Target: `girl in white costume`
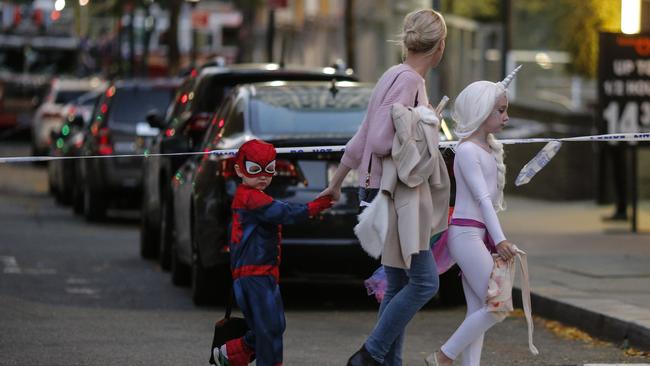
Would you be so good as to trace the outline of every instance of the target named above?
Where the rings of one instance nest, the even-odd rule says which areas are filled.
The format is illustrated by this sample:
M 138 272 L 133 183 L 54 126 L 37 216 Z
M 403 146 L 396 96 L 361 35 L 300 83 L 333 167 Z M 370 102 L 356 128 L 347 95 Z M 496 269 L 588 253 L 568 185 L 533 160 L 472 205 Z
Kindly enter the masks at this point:
M 450 365 L 461 355 L 463 366 L 479 366 L 484 333 L 501 319 L 488 311 L 486 304 L 488 284 L 494 263 L 490 251 L 495 251 L 507 261 L 515 255 L 515 247 L 505 238 L 496 213 L 504 209 L 503 190 L 505 183 L 505 166 L 503 162 L 503 147 L 492 134 L 502 130 L 508 120 L 506 88 L 518 69 L 501 82 L 477 81 L 465 88 L 456 98 L 453 117 L 457 122 L 456 133 L 461 139 L 456 149 L 454 168 L 457 187 L 455 208 L 448 231 L 448 248 L 452 258 L 462 269 L 462 282 L 467 304 L 466 318 L 459 327 L 441 348 L 426 359 L 427 365 Z M 493 240 L 486 240 L 487 233 Z

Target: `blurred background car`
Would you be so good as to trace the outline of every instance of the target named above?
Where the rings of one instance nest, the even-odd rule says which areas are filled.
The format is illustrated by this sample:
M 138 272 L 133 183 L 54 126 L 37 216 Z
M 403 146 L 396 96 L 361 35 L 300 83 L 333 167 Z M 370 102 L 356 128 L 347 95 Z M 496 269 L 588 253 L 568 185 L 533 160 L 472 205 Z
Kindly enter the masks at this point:
M 96 89 L 102 89 L 106 87 L 106 83 L 98 78 L 78 79 L 56 78 L 51 81 L 50 87 L 43 101 L 37 109 L 33 117 L 32 130 L 32 155 L 44 155 L 48 153 L 50 145 L 51 131 L 59 131 L 64 123 L 64 106 L 88 91 Z
M 153 141 L 148 150 L 151 154 L 171 154 L 197 151 L 209 124 L 211 115 L 222 102 L 225 95 L 237 84 L 268 81 L 312 80 L 329 81 L 333 79 L 340 80 L 356 80 L 351 74 L 329 67 L 325 68 L 285 67 L 275 64 L 235 64 L 226 66 L 215 64 L 209 64 L 198 70 L 192 70 L 177 91 L 168 115 L 158 126 L 161 132 Z M 174 207 L 170 195 L 170 185 L 175 172 L 187 159 L 189 155 L 171 155 L 169 156 L 153 156 L 145 160 L 143 166 L 143 200 L 141 216 L 140 251 L 142 258 L 158 258 L 161 266 L 165 270 L 171 269 L 171 220 Z
M 89 124 L 91 119 L 92 111 L 103 90 L 99 89 L 94 91 L 87 92 L 62 108 L 62 112 L 64 123 L 58 131 L 51 130 L 50 155 L 57 157 L 72 157 L 79 156 L 84 138 L 84 130 Z M 61 159 L 48 161 L 48 175 L 50 191 L 54 196 L 58 203 L 66 205 L 71 204 L 73 201 L 76 171 L 77 159 Z M 80 211 L 79 207 L 75 207 L 75 211 Z
M 88 156 L 122 155 L 143 154 L 151 139 L 158 134 L 159 130 L 151 126 L 147 120 L 147 116 L 160 115 L 169 105 L 176 89 L 180 84 L 180 79 L 132 79 L 117 81 L 108 87 L 96 104 L 91 122 L 86 132 L 81 155 Z M 89 220 L 98 220 L 103 218 L 109 205 L 117 205 L 121 207 L 140 207 L 142 186 L 142 157 L 81 159 L 80 166 L 83 197 L 84 216 Z
M 201 147 L 206 152 L 213 150 L 236 149 L 247 140 L 259 138 L 272 143 L 277 147 L 287 147 L 343 145 L 354 135 L 363 119 L 372 90 L 372 85 L 353 82 L 276 82 L 243 85 L 234 89 L 211 119 L 210 126 Z M 188 159 L 177 171 L 172 182 L 174 209 L 172 253 L 172 279 L 175 284 L 190 284 L 192 297 L 195 305 L 213 302 L 228 282 L 230 277 L 228 244 L 232 198 L 239 181 L 234 172 L 232 157 L 207 154 Z M 316 218 L 300 224 L 287 226 L 283 230 L 281 276 L 288 279 L 356 282 L 369 276 L 379 263 L 368 256 L 360 247 L 353 231 L 358 211 L 358 174 L 351 170 L 343 184 L 341 198 L 334 207 Z M 319 153 L 279 155 L 276 162 L 276 175 L 266 192 L 273 197 L 290 203 L 307 203 L 327 186 L 343 154 L 325 149 Z

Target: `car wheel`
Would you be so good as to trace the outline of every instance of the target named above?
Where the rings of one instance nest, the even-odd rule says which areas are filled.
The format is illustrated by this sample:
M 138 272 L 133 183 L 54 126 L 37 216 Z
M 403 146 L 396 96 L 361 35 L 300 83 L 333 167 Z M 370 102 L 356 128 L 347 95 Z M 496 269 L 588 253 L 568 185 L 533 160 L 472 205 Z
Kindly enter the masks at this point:
M 141 209 L 140 232 L 140 254 L 142 258 L 148 259 L 152 259 L 158 257 L 158 248 L 157 241 L 155 237 L 155 233 L 152 231 L 149 219 L 144 201 Z
M 177 286 L 187 286 L 191 284 L 191 267 L 181 262 L 178 256 L 177 250 L 177 246 L 175 240 L 172 244 L 171 259 L 171 275 L 172 283 Z
M 84 206 L 83 180 L 81 172 L 81 168 L 79 163 L 75 164 L 74 173 L 75 176 L 72 188 L 73 194 L 73 199 L 72 197 L 73 205 L 73 210 L 75 214 L 81 215 L 83 214 Z
M 85 218 L 89 221 L 99 221 L 105 218 L 106 212 L 106 206 L 107 206 L 105 198 L 98 192 L 91 191 L 90 187 L 86 184 L 84 187 L 84 214 Z
M 161 212 L 160 231 L 159 260 L 161 266 L 163 270 L 170 270 L 171 266 L 171 249 L 173 222 L 172 206 L 168 195 L 163 195 L 161 198 Z

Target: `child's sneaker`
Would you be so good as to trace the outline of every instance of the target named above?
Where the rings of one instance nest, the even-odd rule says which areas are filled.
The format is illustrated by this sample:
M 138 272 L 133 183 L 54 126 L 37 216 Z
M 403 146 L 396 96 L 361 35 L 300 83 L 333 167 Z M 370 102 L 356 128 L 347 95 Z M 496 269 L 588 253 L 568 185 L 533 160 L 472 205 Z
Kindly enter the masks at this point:
M 233 366 L 245 366 L 252 362 L 255 358 L 254 351 L 247 346 L 244 341 L 243 337 L 231 340 L 227 342 L 222 347 L 218 352 L 223 355 L 227 363 L 224 365 Z M 217 355 L 215 355 L 215 360 L 217 360 Z
M 230 366 L 228 359 L 225 354 L 220 347 L 215 347 L 213 350 L 213 359 L 210 361 L 214 361 L 215 366 Z M 225 344 L 224 346 L 221 347 L 225 347 Z

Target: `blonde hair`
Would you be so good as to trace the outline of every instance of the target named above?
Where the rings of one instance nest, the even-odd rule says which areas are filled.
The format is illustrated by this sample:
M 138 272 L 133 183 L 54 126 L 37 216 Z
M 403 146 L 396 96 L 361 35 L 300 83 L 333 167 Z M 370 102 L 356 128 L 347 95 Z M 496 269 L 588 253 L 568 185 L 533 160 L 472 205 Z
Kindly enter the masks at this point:
M 437 11 L 430 9 L 420 9 L 412 12 L 406 15 L 404 19 L 402 33 L 399 38 L 402 49 L 403 56 L 407 55 L 407 51 L 422 53 L 433 53 L 438 47 L 441 40 L 445 39 L 447 32 L 446 24 L 442 15 Z
M 497 187 L 498 191 L 496 200 L 493 202 L 493 206 L 496 212 L 502 211 L 506 210 L 507 206 L 504 199 L 504 189 L 506 181 L 506 166 L 504 162 L 504 153 L 503 144 L 498 141 L 491 132 L 487 137 L 487 142 L 496 161 L 497 167 Z

